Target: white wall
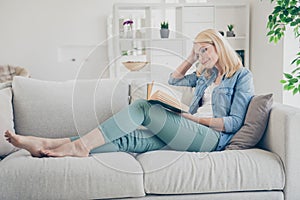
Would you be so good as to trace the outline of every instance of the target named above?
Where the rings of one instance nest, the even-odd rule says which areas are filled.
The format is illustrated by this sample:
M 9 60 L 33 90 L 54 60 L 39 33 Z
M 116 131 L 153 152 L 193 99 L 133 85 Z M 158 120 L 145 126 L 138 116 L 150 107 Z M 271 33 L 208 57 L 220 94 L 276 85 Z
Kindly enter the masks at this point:
M 31 72 L 32 77 L 47 80 L 62 80 L 73 79 L 77 77 L 80 71 L 80 78 L 98 78 L 102 73 L 107 64 L 107 53 L 105 44 L 98 47 L 96 52 L 88 59 L 87 63 L 80 68 L 81 60 L 98 44 L 106 40 L 106 19 L 108 15 L 112 13 L 112 7 L 115 2 L 124 2 L 120 0 L 19 0 L 0 0 L 0 64 L 6 64 L 17 65 L 25 67 Z M 77 55 L 77 60 L 72 63 L 70 55 Z M 126 2 L 142 2 L 138 0 L 131 0 Z M 109 75 L 105 72 L 104 76 Z M 150 2 L 145 0 L 144 2 Z
M 275 101 L 282 103 L 282 86 L 280 82 L 278 82 L 282 79 L 283 65 L 283 48 L 282 41 L 277 44 L 269 43 L 266 36 L 267 32 L 266 28 L 268 16 L 273 10 L 273 6 L 269 0 L 259 1 L 261 0 L 250 0 L 251 9 L 250 28 L 251 33 L 250 34 L 251 38 L 250 39 L 250 61 L 251 71 L 253 72 L 255 88 L 257 94 L 273 93 Z
M 19 65 L 28 68 L 34 78 L 49 80 L 64 80 L 76 78 L 80 71 L 80 78 L 99 78 L 107 65 L 107 54 L 105 45 L 101 45 L 89 58 L 86 64 L 80 68 L 80 61 L 98 44 L 106 40 L 106 18 L 112 11 L 113 4 L 117 2 L 160 2 L 160 0 L 128 0 L 126 1 L 118 0 L 20 0 L 0 0 L 0 64 L 6 64 Z M 250 64 L 254 77 L 254 82 L 257 94 L 266 93 L 274 93 L 275 102 L 283 102 L 283 98 L 282 85 L 278 82 L 282 77 L 284 59 L 282 42 L 276 45 L 269 43 L 266 37 L 266 27 L 267 17 L 272 10 L 272 6 L 269 0 L 249 0 L 251 7 L 251 13 Z M 70 55 L 75 55 L 76 61 L 72 63 Z M 105 71 L 104 77 L 108 75 Z
M 268 15 L 273 11 L 274 4 L 271 4 L 269 0 L 262 1 L 258 0 L 250 0 L 251 10 L 251 28 L 250 26 L 251 34 L 250 55 L 251 67 L 254 77 L 254 82 L 257 94 L 264 93 L 274 93 L 274 101 L 294 106 L 300 107 L 300 94 L 292 95 L 292 92 L 283 91 L 283 85 L 279 82 L 283 77 L 283 72 L 291 72 L 293 68 L 290 65 L 291 61 L 295 58 L 295 54 L 299 51 L 300 46 L 300 42 L 295 39 L 291 29 L 287 29 L 285 37 L 277 44 L 269 43 L 267 37 L 266 38 L 267 31 L 266 27 Z

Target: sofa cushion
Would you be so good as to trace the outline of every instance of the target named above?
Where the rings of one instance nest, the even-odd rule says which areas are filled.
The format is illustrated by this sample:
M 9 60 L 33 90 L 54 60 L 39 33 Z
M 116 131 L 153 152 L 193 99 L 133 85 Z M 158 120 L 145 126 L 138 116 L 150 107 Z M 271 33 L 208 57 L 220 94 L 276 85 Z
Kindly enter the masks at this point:
M 61 82 L 44 81 L 19 77 L 15 77 L 13 81 L 13 94 L 14 92 L 13 102 L 15 118 L 15 129 L 18 134 L 25 135 L 29 135 L 54 138 L 59 137 L 69 137 L 79 134 L 80 136 L 95 128 L 100 123 L 115 113 L 128 104 L 128 84 L 122 81 L 105 79 L 97 80 L 77 80 Z
M 235 134 L 226 147 L 226 150 L 230 150 L 247 149 L 254 147 L 259 142 L 263 135 L 267 126 L 268 122 L 269 115 L 273 102 L 272 93 L 267 95 L 258 95 L 253 97 L 250 102 L 248 108 L 244 123 L 244 124 L 236 134 Z
M 1 161 L 0 168 L 0 180 L 5 180 L 5 184 L 1 184 L 0 191 L 0 200 L 23 199 L 94 199 L 130 197 L 137 197 L 144 196 L 143 179 L 142 169 L 139 163 L 130 155 L 122 152 L 95 154 L 92 156 L 85 158 L 66 157 L 62 158 L 37 158 L 31 157 L 29 153 L 25 149 L 11 154 Z
M 223 192 L 242 191 L 282 190 L 284 187 L 285 179 L 284 170 L 280 158 L 276 155 L 270 152 L 258 149 L 250 149 L 248 150 L 238 150 L 204 153 L 179 152 L 173 151 L 162 151 L 148 152 L 140 155 L 136 158 L 141 164 L 144 171 L 144 185 L 146 193 L 161 194 L 199 193 Z
M 6 156 L 17 149 L 12 145 L 5 140 L 4 134 L 6 130 L 14 131 L 14 127 L 12 101 L 12 92 L 10 87 L 3 89 L 0 90 L 0 157 Z

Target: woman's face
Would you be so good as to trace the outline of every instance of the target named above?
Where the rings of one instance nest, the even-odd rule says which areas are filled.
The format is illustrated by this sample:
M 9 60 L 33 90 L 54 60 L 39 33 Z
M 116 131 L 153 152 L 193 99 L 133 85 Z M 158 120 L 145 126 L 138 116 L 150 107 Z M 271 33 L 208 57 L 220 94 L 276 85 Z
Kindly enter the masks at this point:
M 198 57 L 199 63 L 200 64 L 205 68 L 211 68 L 216 65 L 217 65 L 218 60 L 218 56 L 216 51 L 215 46 L 209 43 L 194 43 L 193 49 L 197 57 Z

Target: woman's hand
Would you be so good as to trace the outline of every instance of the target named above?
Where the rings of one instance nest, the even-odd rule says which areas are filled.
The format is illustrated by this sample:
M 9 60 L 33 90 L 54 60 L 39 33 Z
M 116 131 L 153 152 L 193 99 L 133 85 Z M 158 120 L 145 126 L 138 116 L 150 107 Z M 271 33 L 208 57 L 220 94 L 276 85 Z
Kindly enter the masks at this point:
M 195 122 L 209 127 L 215 130 L 220 131 L 224 131 L 224 122 L 222 118 L 203 118 L 197 117 L 189 113 L 181 113 L 180 115 L 185 118 L 186 118 Z
M 199 123 L 199 118 L 192 115 L 193 114 L 187 113 L 181 113 L 180 115 L 185 118 L 193 121 Z
M 195 52 L 193 48 L 190 54 L 186 60 L 192 65 L 199 59 L 199 57 Z
M 194 51 L 194 49 L 193 49 L 187 59 L 182 62 L 172 74 L 172 77 L 175 78 L 183 78 L 186 73 L 198 59 L 198 57 Z

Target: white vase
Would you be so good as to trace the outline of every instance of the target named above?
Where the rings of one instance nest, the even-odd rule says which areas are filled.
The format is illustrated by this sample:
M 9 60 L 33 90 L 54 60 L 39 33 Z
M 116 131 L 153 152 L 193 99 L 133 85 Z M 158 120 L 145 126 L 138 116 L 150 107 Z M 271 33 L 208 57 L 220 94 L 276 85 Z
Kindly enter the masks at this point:
M 160 29 L 160 32 L 161 38 L 168 38 L 169 36 L 169 29 Z
M 124 27 L 124 38 L 132 38 L 133 36 L 133 31 L 131 27 L 132 26 L 126 25 Z

